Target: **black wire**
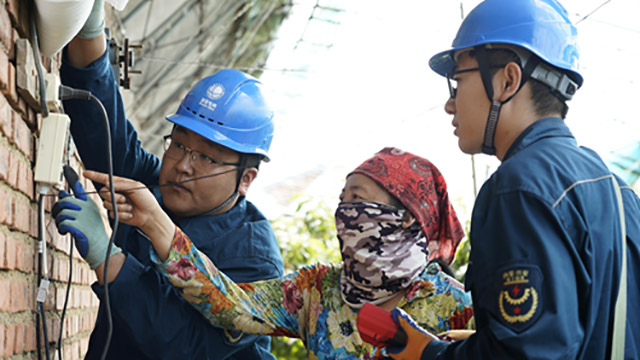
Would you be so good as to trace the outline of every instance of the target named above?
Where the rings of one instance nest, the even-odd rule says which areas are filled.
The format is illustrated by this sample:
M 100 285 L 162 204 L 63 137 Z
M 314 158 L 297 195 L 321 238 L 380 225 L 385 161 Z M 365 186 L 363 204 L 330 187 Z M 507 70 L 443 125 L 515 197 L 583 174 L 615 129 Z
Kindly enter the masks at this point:
M 177 182 L 172 182 L 164 184 L 160 184 L 156 185 L 134 187 L 126 189 L 117 190 L 116 193 L 126 193 L 131 191 L 157 188 L 182 184 L 211 177 L 213 177 L 229 173 L 237 170 L 246 169 L 252 167 L 235 167 L 235 168 L 218 173 L 200 176 Z M 86 191 L 82 193 L 77 193 L 77 195 L 82 195 L 99 194 L 108 190 L 98 190 L 96 191 Z M 57 196 L 59 195 L 53 194 L 46 194 L 43 196 Z
M 46 320 L 44 304 L 43 303 L 39 303 L 38 307 L 39 307 L 41 315 L 42 321 L 42 326 L 44 338 L 45 350 L 46 360 L 50 360 L 49 344 L 48 337 Z
M 61 345 L 62 343 L 62 337 L 64 326 L 64 321 L 70 292 L 70 288 L 72 280 L 73 258 L 74 239 L 72 237 L 70 242 L 69 259 L 69 273 L 64 303 L 61 316 L 60 323 L 60 328 L 57 341 L 58 359 L 62 359 Z
M 107 319 L 107 334 L 101 358 L 103 360 L 105 359 L 108 351 L 112 335 L 112 317 L 111 312 L 109 291 L 108 276 L 109 263 L 111 251 L 118 226 L 119 221 L 117 207 L 113 207 L 113 220 L 112 233 L 108 245 L 105 257 L 104 270 L 103 274 L 105 306 Z M 90 93 L 90 100 L 94 102 L 100 109 L 102 114 L 105 125 L 105 133 L 107 149 L 107 158 L 109 182 L 110 191 L 112 199 L 115 199 L 115 193 L 113 185 L 113 173 L 112 150 L 110 126 L 107 112 L 100 100 L 92 94 Z
M 36 345 L 38 360 L 42 360 L 41 347 L 40 325 L 40 314 L 37 306 L 36 311 Z M 40 255 L 39 258 L 40 260 Z
M 37 304 L 36 311 L 36 340 L 37 352 L 38 360 L 42 360 L 41 347 L 40 318 L 39 307 Z M 38 250 L 37 265 L 37 279 L 41 279 L 42 275 L 42 255 L 41 248 Z M 38 246 L 41 247 L 40 240 L 42 237 L 42 227 L 40 226 L 41 216 L 41 211 L 38 211 L 38 238 L 39 236 Z M 38 206 L 42 206 L 44 195 L 40 194 Z
M 57 344 L 58 348 L 58 359 L 62 359 L 61 347 L 62 341 L 62 337 L 64 326 L 64 321 L 66 313 L 72 280 L 73 260 L 74 238 L 70 236 L 69 263 L 69 273 L 64 303 L 61 316 L 60 325 L 60 331 L 58 336 L 58 340 Z M 70 156 L 71 138 L 70 135 L 67 139 L 66 149 L 67 147 L 66 156 L 66 165 L 70 167 Z M 61 111 L 64 112 L 64 110 Z
M 76 89 L 61 85 L 59 94 L 60 100 L 73 99 L 79 99 L 90 100 L 99 107 L 105 126 L 106 148 L 110 194 L 113 200 L 115 198 L 115 193 L 113 185 L 113 173 L 112 150 L 110 127 L 108 115 L 101 101 L 89 91 Z M 101 359 L 105 359 L 108 351 L 113 331 L 108 281 L 108 274 L 109 262 L 114 239 L 117 231 L 119 221 L 117 207 L 114 207 L 113 212 L 112 233 L 108 245 L 104 265 L 103 280 L 105 309 L 107 320 L 107 333 Z
M 38 353 L 38 359 L 42 359 L 41 350 L 41 344 L 40 322 L 42 325 L 42 333 L 44 337 L 45 355 L 47 360 L 50 358 L 45 312 L 43 303 L 46 299 L 38 303 L 36 310 L 36 325 Z M 43 212 L 44 202 L 45 196 L 41 193 L 38 199 L 38 244 L 40 247 L 38 251 L 38 266 L 37 277 L 41 282 L 42 278 L 43 268 L 42 269 L 43 256 L 45 256 L 43 247 L 47 245 L 42 243 L 44 237 L 43 230 L 43 221 L 44 223 Z
M 39 48 L 36 22 L 35 18 L 36 14 L 36 10 L 35 1 L 30 1 L 29 5 L 30 19 L 30 42 L 35 60 L 39 83 L 40 105 L 40 111 L 43 118 L 48 116 L 49 112 L 46 100 L 46 87 Z M 38 303 L 36 310 L 36 333 L 37 351 L 38 359 L 42 360 L 41 348 L 41 344 L 40 322 L 42 322 L 42 326 L 44 337 L 45 352 L 46 358 L 48 360 L 50 356 L 46 323 L 46 318 L 43 303 Z M 39 237 L 38 245 L 41 246 L 38 253 L 38 262 L 37 281 L 42 281 L 42 276 L 43 246 L 41 243 L 44 239 L 41 225 L 44 221 L 41 210 L 44 205 L 44 197 L 41 193 L 38 202 L 39 209 L 38 214 L 38 233 Z M 37 283 L 38 288 L 41 285 Z
M 31 0 L 30 19 L 30 42 L 35 59 L 36 67 L 38 75 L 39 86 L 40 102 L 41 107 L 40 111 L 43 117 L 47 117 L 49 114 L 49 110 L 47 105 L 46 96 L 46 84 L 44 78 L 44 73 L 42 67 L 41 56 L 40 56 L 38 40 L 37 30 L 35 18 L 36 12 L 35 2 Z

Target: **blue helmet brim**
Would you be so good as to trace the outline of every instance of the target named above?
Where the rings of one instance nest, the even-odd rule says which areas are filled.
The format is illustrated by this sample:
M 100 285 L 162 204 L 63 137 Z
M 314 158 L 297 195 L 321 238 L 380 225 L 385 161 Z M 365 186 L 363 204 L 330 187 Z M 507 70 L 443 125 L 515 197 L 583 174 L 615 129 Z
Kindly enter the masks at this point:
M 236 142 L 230 139 L 221 133 L 211 128 L 211 127 L 206 121 L 208 120 L 194 120 L 193 118 L 177 114 L 166 116 L 167 120 L 173 123 L 191 131 L 213 142 L 240 153 L 249 154 L 256 154 L 264 156 L 263 161 L 267 162 L 271 161 L 268 155 L 263 149 L 253 146 L 247 146 Z

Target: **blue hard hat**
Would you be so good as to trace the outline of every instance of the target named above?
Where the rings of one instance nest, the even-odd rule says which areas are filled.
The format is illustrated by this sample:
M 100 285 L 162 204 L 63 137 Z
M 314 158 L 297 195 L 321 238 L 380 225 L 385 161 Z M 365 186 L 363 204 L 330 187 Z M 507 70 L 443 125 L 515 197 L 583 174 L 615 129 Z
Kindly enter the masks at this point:
M 584 80 L 578 71 L 579 52 L 577 42 L 577 30 L 568 18 L 567 12 L 557 0 L 485 0 L 472 10 L 463 21 L 452 44 L 452 48 L 434 55 L 429 62 L 430 67 L 437 73 L 443 76 L 455 67 L 454 52 L 458 50 L 488 44 L 502 44 L 515 45 L 525 49 L 536 55 L 545 62 L 566 71 L 568 75 L 579 87 Z
M 199 81 L 189 92 L 185 97 L 174 115 L 167 116 L 167 120 L 194 132 L 213 142 L 231 149 L 240 153 L 262 155 L 269 161 L 268 152 L 273 136 L 274 131 L 273 118 L 274 112 L 265 99 L 261 82 L 253 77 L 235 69 L 224 69 Z

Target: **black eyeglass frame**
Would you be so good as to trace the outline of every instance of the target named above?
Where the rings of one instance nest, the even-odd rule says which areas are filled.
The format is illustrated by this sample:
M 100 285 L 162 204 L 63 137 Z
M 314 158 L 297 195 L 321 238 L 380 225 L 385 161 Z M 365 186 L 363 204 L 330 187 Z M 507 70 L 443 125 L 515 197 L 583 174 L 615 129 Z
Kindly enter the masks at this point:
M 456 75 L 464 73 L 476 71 L 480 71 L 480 67 L 474 67 L 476 68 L 471 68 L 453 71 L 445 74 L 446 79 L 447 78 L 450 95 L 451 98 L 455 98 L 457 94 L 457 87 L 455 87 L 451 84 L 451 80 L 456 80 L 452 78 Z M 497 65 L 489 66 L 489 69 L 498 69 L 506 66 L 508 64 L 503 64 L 505 65 Z
M 214 159 L 210 156 L 199 151 L 189 148 L 182 144 L 178 142 L 178 143 L 183 149 L 184 155 L 188 153 L 192 160 L 196 160 L 193 156 L 194 154 L 198 156 L 203 156 L 213 165 L 224 165 L 237 166 L 241 166 L 241 163 L 235 163 L 219 161 Z M 163 140 L 164 144 L 163 146 L 165 153 L 167 152 L 173 142 L 172 138 L 172 134 L 163 136 Z
M 454 87 L 451 82 L 452 80 L 456 80 L 452 78 L 456 75 L 469 72 L 478 71 L 481 69 L 478 67 L 474 67 L 476 68 L 471 68 L 453 71 L 445 74 L 445 76 L 447 79 L 448 87 L 450 95 L 450 98 L 455 98 L 457 94 L 457 87 Z

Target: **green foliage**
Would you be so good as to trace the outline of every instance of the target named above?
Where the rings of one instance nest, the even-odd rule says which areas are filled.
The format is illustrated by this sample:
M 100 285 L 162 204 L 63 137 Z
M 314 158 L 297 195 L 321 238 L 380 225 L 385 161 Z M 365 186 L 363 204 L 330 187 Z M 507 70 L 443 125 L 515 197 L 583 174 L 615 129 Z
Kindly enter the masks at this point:
M 325 263 L 341 261 L 339 245 L 336 235 L 333 210 L 322 202 L 315 202 L 310 199 L 299 196 L 297 209 L 293 215 L 283 215 L 271 223 L 279 243 L 285 265 L 285 272 L 289 273 L 303 266 L 313 264 L 318 262 Z M 280 360 L 302 360 L 307 359 L 307 352 L 301 340 L 284 337 L 272 337 L 271 352 Z
M 273 228 L 279 243 L 285 264 L 285 271 L 290 272 L 303 266 L 319 262 L 324 263 L 341 261 L 338 241 L 336 235 L 333 210 L 322 202 L 315 202 L 308 198 L 303 198 L 299 202 L 294 215 L 284 215 L 272 222 Z
M 467 220 L 464 227 L 465 229 L 466 236 L 458 246 L 454 260 L 451 265 L 452 268 L 456 277 L 459 281 L 464 282 L 464 278 L 469 260 L 470 250 L 469 232 L 470 226 L 470 222 Z

